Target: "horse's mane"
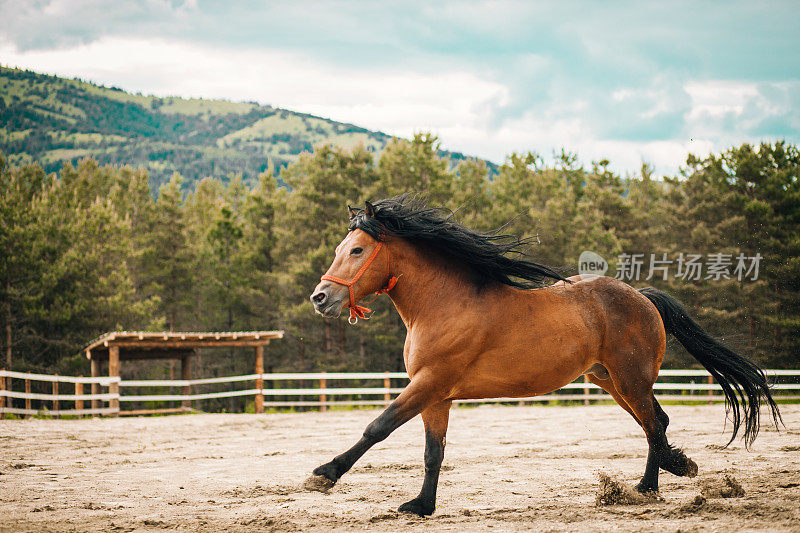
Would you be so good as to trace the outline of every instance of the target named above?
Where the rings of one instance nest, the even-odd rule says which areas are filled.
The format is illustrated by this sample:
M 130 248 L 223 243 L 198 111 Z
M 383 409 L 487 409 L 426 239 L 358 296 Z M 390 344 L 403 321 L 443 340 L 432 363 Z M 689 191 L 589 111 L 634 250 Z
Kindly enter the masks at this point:
M 455 214 L 448 209 L 430 206 L 417 195 L 405 194 L 373 202 L 374 215 L 369 218 L 363 209 L 358 211 L 350 219 L 349 230 L 361 229 L 377 240 L 384 241 L 387 236 L 401 237 L 411 242 L 428 246 L 469 268 L 474 273 L 473 280 L 479 287 L 496 282 L 514 287 L 527 289 L 541 287 L 546 277 L 564 281 L 563 276 L 554 269 L 531 260 L 524 249 L 537 241 L 499 233 L 502 229 L 484 233 L 466 227 L 455 220 Z

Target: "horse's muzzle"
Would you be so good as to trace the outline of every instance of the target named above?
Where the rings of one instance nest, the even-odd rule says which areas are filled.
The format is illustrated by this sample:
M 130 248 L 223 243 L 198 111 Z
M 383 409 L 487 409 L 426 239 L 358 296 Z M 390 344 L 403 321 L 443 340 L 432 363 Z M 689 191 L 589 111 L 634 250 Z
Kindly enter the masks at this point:
M 341 315 L 344 299 L 334 293 L 332 284 L 323 282 L 319 284 L 310 298 L 316 312 L 321 315 L 328 318 L 337 318 Z

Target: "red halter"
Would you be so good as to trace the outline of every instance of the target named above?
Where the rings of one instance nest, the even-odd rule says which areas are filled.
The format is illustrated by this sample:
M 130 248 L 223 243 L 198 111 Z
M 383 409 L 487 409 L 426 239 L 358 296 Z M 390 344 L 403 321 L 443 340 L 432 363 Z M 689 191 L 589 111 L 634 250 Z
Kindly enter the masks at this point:
M 383 246 L 383 242 L 379 242 L 373 252 L 363 264 L 353 278 L 349 281 L 326 274 L 321 276 L 321 280 L 326 280 L 346 286 L 349 290 L 349 302 L 350 316 L 347 321 L 354 325 L 359 318 L 368 319 L 367 313 L 371 313 L 371 309 L 357 304 L 354 293 L 354 285 L 363 275 L 375 259 Z M 386 248 L 387 254 L 387 274 L 388 280 L 385 286 L 374 293 L 378 295 L 389 292 L 397 284 L 397 277 L 393 276 L 389 276 L 389 251 L 388 244 Z

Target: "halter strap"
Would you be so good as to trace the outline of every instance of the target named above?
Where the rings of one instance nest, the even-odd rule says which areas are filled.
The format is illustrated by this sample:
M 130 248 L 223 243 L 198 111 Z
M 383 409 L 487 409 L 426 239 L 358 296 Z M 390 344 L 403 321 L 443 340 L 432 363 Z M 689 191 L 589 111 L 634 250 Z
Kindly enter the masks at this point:
M 370 317 L 366 313 L 371 313 L 371 309 L 363 306 L 357 305 L 354 292 L 354 285 L 362 276 L 376 258 L 384 244 L 380 241 L 376 247 L 351 280 L 346 280 L 332 276 L 328 274 L 321 276 L 321 280 L 331 281 L 348 287 L 349 293 L 349 303 L 350 315 L 348 319 L 349 324 L 356 324 L 359 318 L 367 320 Z M 376 295 L 387 293 L 394 288 L 397 282 L 397 277 L 389 275 L 389 270 L 390 258 L 388 245 L 386 246 L 387 258 L 387 282 L 384 287 L 375 292 Z

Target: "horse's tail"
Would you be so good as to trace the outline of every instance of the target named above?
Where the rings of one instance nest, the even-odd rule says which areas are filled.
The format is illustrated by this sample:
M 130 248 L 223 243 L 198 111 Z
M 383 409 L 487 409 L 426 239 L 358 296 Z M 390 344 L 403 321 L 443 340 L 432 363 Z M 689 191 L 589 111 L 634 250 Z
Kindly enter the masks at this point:
M 779 410 L 772 396 L 764 371 L 752 361 L 736 353 L 703 330 L 687 313 L 683 306 L 673 297 L 662 291 L 649 287 L 640 290 L 656 307 L 662 319 L 666 332 L 675 336 L 691 355 L 705 367 L 720 385 L 725 395 L 726 413 L 732 417 L 733 433 L 728 445 L 735 439 L 743 419 L 744 423 L 744 442 L 747 447 L 756 439 L 760 425 L 760 408 L 763 402 L 769 406 L 773 420 L 777 426 L 781 417 Z

